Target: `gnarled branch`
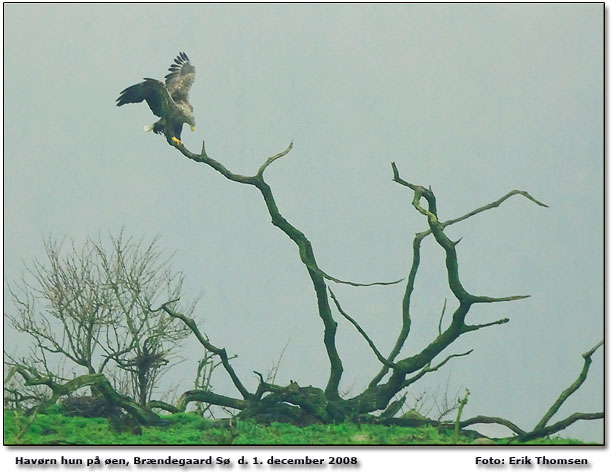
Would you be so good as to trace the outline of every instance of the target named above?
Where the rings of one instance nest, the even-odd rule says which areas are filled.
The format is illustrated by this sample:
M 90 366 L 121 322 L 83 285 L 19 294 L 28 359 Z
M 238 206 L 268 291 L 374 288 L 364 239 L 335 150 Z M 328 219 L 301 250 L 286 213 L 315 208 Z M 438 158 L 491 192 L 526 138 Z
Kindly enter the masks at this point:
M 338 388 L 343 371 L 343 365 L 337 349 L 335 340 L 337 324 L 332 315 L 327 294 L 327 288 L 325 276 L 318 266 L 311 243 L 304 234 L 286 220 L 281 214 L 278 208 L 271 187 L 264 181 L 263 172 L 268 165 L 287 154 L 292 148 L 292 142 L 286 150 L 267 159 L 255 176 L 245 176 L 233 173 L 220 163 L 207 155 L 203 146 L 202 154 L 195 154 L 186 149 L 184 145 L 168 140 L 168 143 L 177 149 L 186 157 L 196 162 L 208 165 L 230 180 L 241 183 L 255 186 L 261 193 L 274 226 L 278 227 L 282 231 L 298 246 L 300 258 L 306 267 L 312 281 L 317 299 L 319 315 L 324 325 L 323 341 L 330 364 L 330 373 L 325 392 L 329 398 L 339 398 Z
M 177 301 L 176 299 L 162 304 L 161 307 L 155 310 L 150 310 L 153 312 L 162 310 L 174 318 L 180 319 L 193 333 L 201 344 L 209 351 L 219 356 L 221 360 L 222 365 L 229 375 L 234 385 L 243 397 L 245 399 L 249 398 L 252 394 L 245 387 L 235 372 L 229 361 L 229 358 L 225 349 L 216 347 L 202 334 L 194 320 L 186 317 L 186 316 L 171 309 L 168 305 Z

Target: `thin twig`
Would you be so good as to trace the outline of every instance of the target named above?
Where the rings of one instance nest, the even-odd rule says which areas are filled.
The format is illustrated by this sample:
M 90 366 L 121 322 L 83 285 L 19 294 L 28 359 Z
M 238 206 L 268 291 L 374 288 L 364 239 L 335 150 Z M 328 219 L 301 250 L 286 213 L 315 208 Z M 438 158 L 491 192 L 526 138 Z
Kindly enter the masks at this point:
M 445 298 L 442 310 L 439 321 L 438 326 L 438 334 L 440 335 L 442 331 L 442 324 L 446 309 L 447 302 L 447 298 Z
M 506 200 L 512 196 L 516 195 L 520 195 L 530 200 L 536 204 L 549 209 L 548 205 L 538 200 L 531 196 L 528 192 L 515 189 L 509 192 L 497 200 L 474 210 L 460 217 L 449 220 L 442 222 L 444 228 L 451 225 L 467 219 L 480 213 L 490 209 L 495 208 L 499 206 Z
M 438 370 L 450 360 L 453 358 L 466 356 L 472 353 L 474 349 L 470 349 L 470 350 L 463 353 L 450 355 L 441 362 L 432 368 L 429 363 L 423 368 L 414 376 L 404 381 L 402 389 L 415 382 L 428 373 L 434 372 Z
M 508 318 L 505 318 L 486 323 L 474 325 L 465 325 L 464 330 L 466 332 L 474 331 L 483 328 L 489 327 L 491 326 L 504 324 L 509 322 L 510 320 Z
M 316 271 L 326 279 L 335 282 L 335 283 L 349 285 L 357 287 L 383 286 L 394 285 L 402 282 L 405 278 L 398 279 L 393 281 L 379 281 L 362 283 L 360 282 L 354 282 L 336 278 L 328 274 L 318 267 L 314 268 L 307 266 Z
M 276 160 L 288 154 L 292 149 L 293 145 L 293 141 L 291 141 L 288 147 L 283 151 L 275 155 L 268 158 L 265 162 L 259 169 L 256 175 L 259 177 L 261 177 L 266 168 L 272 163 Z
M 373 342 L 359 324 L 349 315 L 343 310 L 339 302 L 330 287 L 328 289 L 332 299 L 341 315 L 349 321 L 357 330 L 361 334 L 368 344 L 380 362 L 386 366 L 390 368 L 394 368 L 397 366 L 395 364 L 389 361 L 382 355 Z

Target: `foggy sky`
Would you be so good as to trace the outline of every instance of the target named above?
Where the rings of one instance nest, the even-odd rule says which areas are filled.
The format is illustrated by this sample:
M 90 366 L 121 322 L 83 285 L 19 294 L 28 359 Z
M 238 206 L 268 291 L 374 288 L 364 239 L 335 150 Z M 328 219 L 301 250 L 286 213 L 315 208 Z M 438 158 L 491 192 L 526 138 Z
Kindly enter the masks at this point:
M 267 158 L 294 143 L 294 150 L 265 171 L 282 214 L 311 240 L 321 269 L 337 277 L 362 282 L 407 277 L 414 233 L 426 229 L 426 221 L 411 207 L 412 193 L 391 181 L 393 160 L 405 179 L 435 190 L 441 220 L 459 216 L 518 188 L 550 205 L 546 210 L 516 196 L 497 208 L 447 229 L 451 239 L 462 238 L 458 252 L 463 285 L 472 293 L 494 296 L 530 294 L 528 300 L 473 307 L 468 320 L 475 325 L 509 316 L 510 323 L 465 335 L 443 354 L 475 350 L 469 357 L 456 359 L 411 388 L 408 403 L 421 393 L 472 391 L 463 416 L 486 415 L 506 417 L 526 429 L 534 426 L 557 397 L 580 374 L 583 354 L 603 337 L 603 4 L 595 4 L 183 5 L 87 5 L 5 4 L 4 93 L 4 279 L 18 279 L 24 262 L 41 256 L 44 236 L 83 238 L 122 229 L 135 236 L 161 236 L 161 246 L 176 254 L 173 266 L 186 274 L 188 297 L 204 291 L 198 314 L 212 342 L 239 356 L 234 366 L 250 388 L 258 383 L 253 371 L 267 372 L 289 341 L 276 381 L 323 386 L 328 377 L 328 362 L 322 344 L 322 328 L 311 283 L 294 244 L 273 225 L 255 188 L 230 182 L 206 166 L 192 163 L 142 126 L 156 121 L 145 104 L 115 107 L 118 92 L 146 77 L 162 78 L 177 52 L 186 51 L 198 73 L 190 95 L 197 122 L 194 134 L 185 129 L 182 140 L 195 152 L 205 138 L 207 152 L 234 172 L 251 176 Z M 451 310 L 456 305 L 446 285 L 443 250 L 427 237 L 412 306 L 412 331 L 401 357 L 414 354 L 433 339 L 445 297 Z M 399 329 L 403 286 L 363 288 L 332 286 L 347 312 L 359 321 L 383 352 L 389 352 Z M 340 390 L 355 395 L 365 386 L 380 364 L 353 328 L 338 315 L 338 349 L 346 367 Z M 594 412 L 603 409 L 603 350 L 596 353 L 587 383 L 562 408 L 557 419 L 575 411 Z M 176 381 L 191 388 L 199 346 L 190 343 Z M 578 423 L 562 433 L 588 440 L 602 440 L 602 421 Z M 217 391 L 231 395 L 235 393 L 220 373 Z M 14 337 L 5 337 L 5 350 L 15 352 Z

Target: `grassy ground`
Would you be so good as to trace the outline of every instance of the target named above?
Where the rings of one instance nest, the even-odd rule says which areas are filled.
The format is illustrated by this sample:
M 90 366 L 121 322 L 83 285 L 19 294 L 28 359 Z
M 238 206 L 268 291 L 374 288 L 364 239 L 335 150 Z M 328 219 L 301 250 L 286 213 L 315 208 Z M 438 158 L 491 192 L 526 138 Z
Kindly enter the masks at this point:
M 395 426 L 343 424 L 333 425 L 314 425 L 302 427 L 276 423 L 269 426 L 264 426 L 245 421 L 239 421 L 231 428 L 217 428 L 209 421 L 193 414 L 176 414 L 165 417 L 168 421 L 162 426 L 136 428 L 135 432 L 119 432 L 109 426 L 108 420 L 101 418 L 70 417 L 59 414 L 39 414 L 21 437 L 16 438 L 27 422 L 27 418 L 13 411 L 4 411 L 4 445 L 47 445 L 64 444 L 87 445 L 214 445 L 221 444 L 250 445 L 456 445 L 452 432 L 440 432 L 434 427 L 411 428 Z M 583 444 L 576 440 L 555 438 L 540 440 L 531 444 L 561 445 L 566 444 Z M 473 443 L 471 438 L 461 436 L 457 444 L 466 445 Z

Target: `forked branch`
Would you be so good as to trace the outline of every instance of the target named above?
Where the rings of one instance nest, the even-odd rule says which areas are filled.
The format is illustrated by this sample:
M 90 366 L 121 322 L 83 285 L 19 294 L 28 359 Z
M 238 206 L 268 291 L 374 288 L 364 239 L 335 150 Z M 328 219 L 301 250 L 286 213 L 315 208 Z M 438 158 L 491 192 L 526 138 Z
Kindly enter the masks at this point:
M 219 348 L 211 343 L 201 332 L 194 320 L 187 317 L 183 314 L 175 311 L 169 307 L 169 305 L 179 300 L 175 299 L 165 303 L 155 310 L 151 309 L 151 313 L 162 310 L 172 317 L 181 320 L 193 333 L 198 341 L 203 345 L 205 349 L 219 356 L 222 364 L 224 368 L 230 377 L 233 383 L 244 399 L 250 398 L 251 394 L 242 383 L 230 363 L 226 350 L 223 348 Z
M 329 292 L 336 306 L 341 315 L 349 321 L 357 330 L 363 337 L 380 362 L 385 366 L 391 368 L 395 368 L 396 365 L 384 358 L 384 357 L 377 348 L 372 340 L 358 323 L 358 322 L 345 312 L 331 288 L 329 288 Z
M 401 178 L 396 163 L 391 164 L 393 171 L 393 180 L 398 183 L 409 188 L 414 191 L 414 197 L 412 204 L 418 211 L 427 217 L 429 226 L 429 230 L 446 253 L 446 265 L 448 277 L 449 287 L 457 299 L 462 303 L 490 303 L 519 300 L 528 297 L 528 295 L 519 295 L 504 297 L 493 297 L 473 295 L 466 290 L 461 283 L 458 271 L 458 263 L 456 249 L 457 242 L 449 239 L 444 232 L 445 226 L 438 219 L 437 212 L 436 199 L 434 194 L 431 190 L 419 185 L 412 184 Z M 428 209 L 423 208 L 420 202 L 423 197 L 428 202 Z M 472 212 L 474 215 L 484 210 L 480 208 L 480 211 Z M 515 191 L 521 194 L 526 193 Z M 536 201 L 529 196 L 531 200 Z
M 260 167 L 257 173 L 253 176 L 246 176 L 233 173 L 219 162 L 213 159 L 206 153 L 205 144 L 203 144 L 201 154 L 194 154 L 183 145 L 168 139 L 169 144 L 177 149 L 186 157 L 196 162 L 208 165 L 230 180 L 256 187 L 261 193 L 271 218 L 272 224 L 285 233 L 298 247 L 301 261 L 306 267 L 313 284 L 318 304 L 318 312 L 324 326 L 324 332 L 323 341 L 331 366 L 329 378 L 325 391 L 327 396 L 332 399 L 339 399 L 338 388 L 343 371 L 342 361 L 337 350 L 335 338 L 337 324 L 332 315 L 327 292 L 327 281 L 331 281 L 356 286 L 381 285 L 397 284 L 401 281 L 362 283 L 351 282 L 331 276 L 325 272 L 318 266 L 311 243 L 303 233 L 287 221 L 280 212 L 277 205 L 270 186 L 264 179 L 264 172 L 269 165 L 288 154 L 292 148 L 292 143 L 283 151 L 267 159 Z
M 505 426 L 515 433 L 515 436 L 504 438 L 513 441 L 526 442 L 534 439 L 546 437 L 565 429 L 574 423 L 581 420 L 595 420 L 604 418 L 604 412 L 588 413 L 577 412 L 548 426 L 549 421 L 562 405 L 585 381 L 592 361 L 591 357 L 601 345 L 602 347 L 604 341 L 601 341 L 592 348 L 581 356 L 584 358 L 584 365 L 578 377 L 574 383 L 561 393 L 559 397 L 549 409 L 535 427 L 530 431 L 526 431 L 520 428 L 508 420 L 496 417 L 479 416 L 460 422 L 461 428 L 477 424 L 497 424 Z
M 397 166 L 393 161 L 392 165 L 393 181 L 413 191 L 412 205 L 418 212 L 427 217 L 428 230 L 417 234 L 414 239 L 412 263 L 402 303 L 402 326 L 394 346 L 387 358 L 379 354 L 385 361 L 381 370 L 371 381 L 367 392 L 356 398 L 371 408 L 378 407 L 380 399 L 390 400 L 390 395 L 395 393 L 404 386 L 415 381 L 431 369 L 431 362 L 461 335 L 479 329 L 508 322 L 507 318 L 477 325 L 467 325 L 465 319 L 472 305 L 478 303 L 492 303 L 519 300 L 527 297 L 527 295 L 516 295 L 504 297 L 494 297 L 475 295 L 469 292 L 462 284 L 460 277 L 456 247 L 459 241 L 451 241 L 443 231 L 447 225 L 461 221 L 481 212 L 499 205 L 512 195 L 521 195 L 538 204 L 541 204 L 524 191 L 513 191 L 497 201 L 473 211 L 463 217 L 443 223 L 438 220 L 436 197 L 431 188 L 411 183 L 401 177 Z M 411 316 L 410 309 L 415 280 L 420 262 L 420 248 L 422 240 L 431 233 L 444 251 L 448 285 L 458 302 L 458 306 L 452 315 L 450 325 L 442 332 L 440 319 L 438 330 L 438 336 L 417 354 L 397 361 L 394 360 L 405 344 L 411 327 Z M 392 369 L 390 377 L 386 384 L 380 384 L 381 379 L 387 374 Z M 406 376 L 417 371 L 416 375 L 406 380 Z M 376 397 L 376 401 L 372 401 L 372 395 Z M 388 363 L 394 364 L 391 368 Z
M 536 426 L 535 430 L 540 429 L 545 427 L 551 418 L 555 415 L 562 405 L 573 393 L 579 389 L 586 379 L 588 374 L 589 369 L 592 362 L 592 356 L 598 348 L 602 346 L 605 340 L 602 340 L 588 351 L 582 355 L 584 362 L 583 368 L 575 381 L 566 389 L 562 392 L 558 398 L 542 418 Z

